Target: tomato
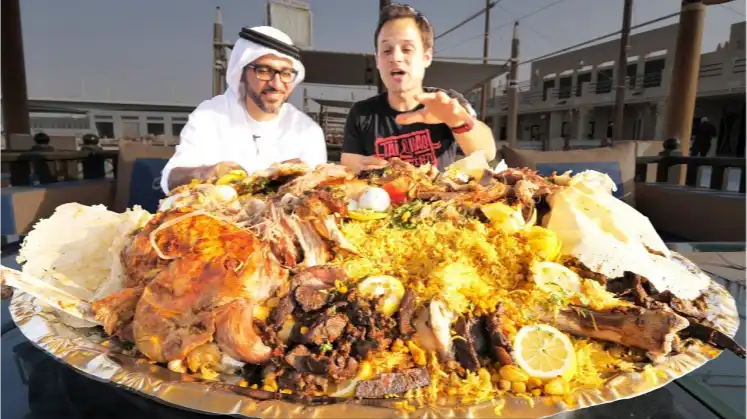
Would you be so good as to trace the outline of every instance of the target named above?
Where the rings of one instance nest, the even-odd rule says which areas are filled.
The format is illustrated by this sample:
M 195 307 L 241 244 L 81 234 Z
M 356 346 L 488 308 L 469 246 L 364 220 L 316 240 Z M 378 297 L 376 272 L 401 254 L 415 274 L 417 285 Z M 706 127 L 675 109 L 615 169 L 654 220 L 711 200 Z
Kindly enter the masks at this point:
M 400 185 L 398 185 L 394 182 L 390 182 L 382 186 L 382 187 L 389 195 L 392 205 L 401 205 L 407 202 L 408 198 L 406 189 Z

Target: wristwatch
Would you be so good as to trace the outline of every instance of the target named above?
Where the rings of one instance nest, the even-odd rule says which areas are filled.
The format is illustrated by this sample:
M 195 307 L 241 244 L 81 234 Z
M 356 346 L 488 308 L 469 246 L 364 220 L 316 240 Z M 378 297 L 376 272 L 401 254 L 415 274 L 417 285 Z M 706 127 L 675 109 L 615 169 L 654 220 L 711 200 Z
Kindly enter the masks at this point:
M 461 125 L 458 126 L 451 129 L 454 134 L 462 134 L 466 133 L 470 131 L 474 128 L 475 124 L 475 120 L 474 118 L 470 118 L 470 119 Z

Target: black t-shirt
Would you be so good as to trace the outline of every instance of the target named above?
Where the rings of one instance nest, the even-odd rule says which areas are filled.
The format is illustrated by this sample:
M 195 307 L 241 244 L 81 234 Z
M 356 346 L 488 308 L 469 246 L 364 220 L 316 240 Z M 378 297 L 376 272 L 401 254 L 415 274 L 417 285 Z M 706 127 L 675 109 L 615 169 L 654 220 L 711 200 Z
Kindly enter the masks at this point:
M 419 123 L 407 125 L 401 125 L 396 122 L 397 115 L 404 113 L 392 109 L 388 102 L 386 92 L 353 104 L 346 121 L 342 152 L 367 156 L 374 156 L 387 160 L 397 157 L 416 166 L 430 163 L 443 170 L 455 161 L 457 144 L 453 132 L 446 124 L 427 124 Z M 427 92 L 445 91 L 450 97 L 456 98 L 474 117 L 476 113 L 463 96 L 456 91 L 433 88 L 423 88 Z M 422 109 L 424 105 L 419 105 L 411 111 Z

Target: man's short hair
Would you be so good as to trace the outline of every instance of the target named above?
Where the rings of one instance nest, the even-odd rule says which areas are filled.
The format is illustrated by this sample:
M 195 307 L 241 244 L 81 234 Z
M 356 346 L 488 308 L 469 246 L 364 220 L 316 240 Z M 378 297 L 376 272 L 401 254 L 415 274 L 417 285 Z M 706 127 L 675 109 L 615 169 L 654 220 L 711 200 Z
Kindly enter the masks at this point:
M 423 46 L 425 51 L 434 47 L 434 34 L 433 29 L 429 21 L 418 11 L 408 5 L 394 3 L 381 9 L 379 20 L 374 36 L 374 46 L 377 51 L 378 37 L 383 26 L 390 21 L 400 19 L 413 19 L 415 22 L 420 32 Z

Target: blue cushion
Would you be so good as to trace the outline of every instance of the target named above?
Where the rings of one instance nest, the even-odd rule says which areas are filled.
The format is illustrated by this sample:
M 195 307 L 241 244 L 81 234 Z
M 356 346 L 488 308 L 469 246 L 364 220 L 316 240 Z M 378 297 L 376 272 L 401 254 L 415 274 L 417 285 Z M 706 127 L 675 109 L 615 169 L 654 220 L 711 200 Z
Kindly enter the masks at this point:
M 132 173 L 130 181 L 130 192 L 127 207 L 130 208 L 136 205 L 140 205 L 144 209 L 154 214 L 158 210 L 159 201 L 165 197 L 160 185 L 162 171 L 169 159 L 153 158 L 139 158 L 134 160 Z
M 550 176 L 554 171 L 559 175 L 571 169 L 573 175 L 587 170 L 592 170 L 607 174 L 616 185 L 617 189 L 613 194 L 616 197 L 622 199 L 624 195 L 624 188 L 620 166 L 618 162 L 613 161 L 611 162 L 558 162 L 536 163 L 536 168 L 539 174 L 546 176 Z

